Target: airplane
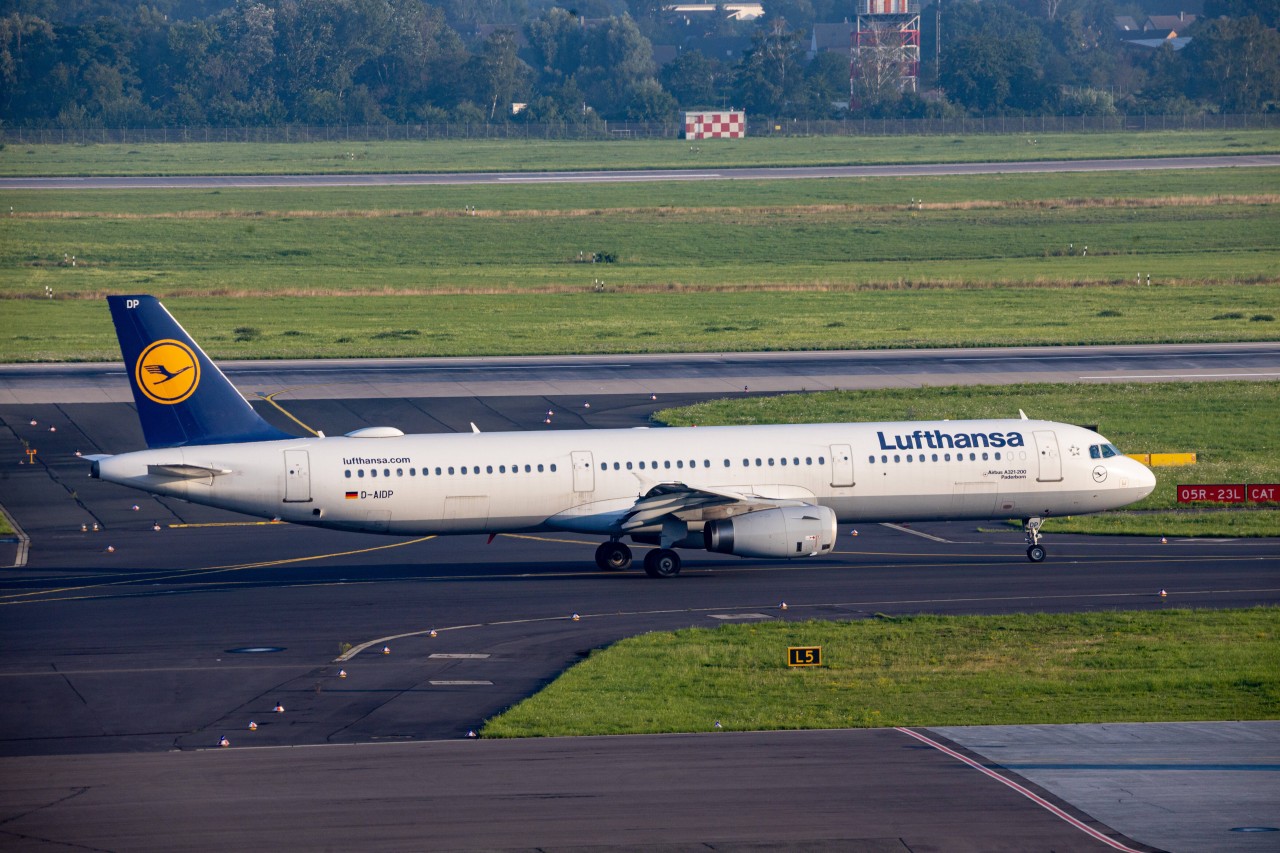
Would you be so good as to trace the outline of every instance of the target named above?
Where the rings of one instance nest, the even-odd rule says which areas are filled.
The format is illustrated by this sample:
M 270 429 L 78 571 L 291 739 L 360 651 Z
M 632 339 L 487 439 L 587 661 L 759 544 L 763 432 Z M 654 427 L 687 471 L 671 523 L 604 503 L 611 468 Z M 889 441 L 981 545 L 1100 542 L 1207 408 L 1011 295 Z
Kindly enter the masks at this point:
M 655 578 L 672 578 L 682 570 L 678 549 L 697 549 L 749 558 L 786 559 L 827 555 L 836 547 L 837 524 L 1022 518 L 1029 560 L 1038 563 L 1047 557 L 1040 533 L 1043 518 L 1116 509 L 1146 497 L 1156 485 L 1153 473 L 1090 428 L 1029 418 L 1003 419 L 551 431 L 406 435 L 395 427 L 368 427 L 340 436 L 293 436 L 267 423 L 155 297 L 138 295 L 107 297 L 148 450 L 89 456 L 92 477 L 151 493 L 265 518 L 332 529 L 404 535 L 561 531 L 605 537 L 594 554 L 600 570 L 625 570 L 632 565 L 632 550 L 622 539 L 651 547 L 643 559 L 644 572 Z

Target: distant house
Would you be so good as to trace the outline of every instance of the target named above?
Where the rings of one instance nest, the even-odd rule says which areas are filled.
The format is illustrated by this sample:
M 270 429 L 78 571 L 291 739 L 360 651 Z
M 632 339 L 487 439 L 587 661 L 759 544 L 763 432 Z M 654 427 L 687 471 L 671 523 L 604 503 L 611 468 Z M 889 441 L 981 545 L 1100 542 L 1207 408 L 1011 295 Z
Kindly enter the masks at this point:
M 1157 49 L 1167 45 L 1177 52 L 1191 42 L 1191 37 L 1181 34 L 1197 20 L 1197 15 L 1181 12 L 1176 15 L 1150 15 L 1140 24 L 1130 16 L 1116 16 L 1115 22 L 1119 38 L 1130 46 L 1144 48 Z
M 732 63 L 737 62 L 752 45 L 751 38 L 735 37 L 716 37 L 695 37 L 687 39 L 682 47 L 683 50 L 696 50 L 701 52 L 705 57 L 718 59 L 723 62 Z
M 673 17 L 683 17 L 687 23 L 701 17 L 715 15 L 738 21 L 755 21 L 765 15 L 762 3 L 740 2 L 730 2 L 728 3 L 687 3 L 664 5 L 662 11 Z
M 1179 31 L 1184 31 L 1197 20 L 1197 15 L 1180 12 L 1176 15 L 1153 15 L 1148 17 L 1144 23 L 1142 28 L 1147 38 L 1155 37 L 1164 38 L 1180 38 Z
M 840 23 L 815 23 L 812 29 L 807 59 L 811 60 L 821 53 L 832 51 L 848 54 L 851 50 L 854 25 L 847 20 Z
M 1125 38 L 1125 34 L 1132 34 L 1141 32 L 1141 28 L 1137 21 L 1132 16 L 1122 15 L 1117 15 L 1114 20 L 1117 31 L 1121 34 L 1121 39 Z

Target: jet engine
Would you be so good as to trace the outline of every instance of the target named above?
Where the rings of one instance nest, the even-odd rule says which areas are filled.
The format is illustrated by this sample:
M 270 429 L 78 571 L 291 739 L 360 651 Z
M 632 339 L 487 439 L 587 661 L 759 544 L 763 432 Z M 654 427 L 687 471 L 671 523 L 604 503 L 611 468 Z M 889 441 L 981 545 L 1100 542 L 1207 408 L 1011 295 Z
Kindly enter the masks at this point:
M 805 557 L 830 553 L 836 542 L 836 515 L 827 507 L 812 505 L 800 505 L 756 511 L 735 517 L 706 522 L 703 530 L 704 546 L 709 551 L 747 557 L 772 558 L 790 558 Z

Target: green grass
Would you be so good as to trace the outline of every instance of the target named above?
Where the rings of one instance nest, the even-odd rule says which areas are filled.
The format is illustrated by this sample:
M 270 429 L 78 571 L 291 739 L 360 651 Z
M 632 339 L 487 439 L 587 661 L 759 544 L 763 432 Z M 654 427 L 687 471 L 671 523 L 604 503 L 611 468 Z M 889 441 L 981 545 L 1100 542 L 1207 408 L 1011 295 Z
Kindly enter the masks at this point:
M 342 297 L 166 298 L 165 303 L 214 358 L 378 357 L 878 348 L 990 345 L 1274 340 L 1277 323 L 1250 320 L 1259 314 L 1280 317 L 1280 285 L 1247 285 L 1121 286 L 787 292 L 694 292 L 592 293 L 587 286 L 576 292 Z M 1 361 L 119 360 L 119 353 L 104 301 L 103 300 L 5 300 Z M 156 289 L 145 281 L 119 292 L 145 292 Z M 259 330 L 251 339 L 234 331 L 242 326 Z
M 1280 169 L 1079 176 L 1073 184 L 1062 176 L 739 183 L 675 184 L 619 187 L 612 197 L 599 187 L 483 187 L 481 199 L 457 188 L 246 191 L 231 192 L 7 193 L 15 213 L 0 218 L 0 298 L 43 296 L 47 287 L 61 298 L 145 290 L 158 294 L 305 295 L 466 292 L 574 291 L 602 277 L 611 290 L 788 288 L 797 289 L 1018 284 L 1146 283 L 1276 281 L 1280 261 Z M 582 263 L 597 252 L 617 259 L 615 263 Z M 481 215 L 462 215 L 465 204 L 475 204 Z M 923 209 L 909 205 L 912 198 L 927 200 Z
M 1068 134 L 1051 133 L 960 136 L 856 137 L 764 137 L 691 144 L 682 140 L 600 141 L 531 140 L 443 140 L 282 144 L 230 143 L 46 145 L 7 144 L 0 152 L 0 175 L 149 175 L 505 171 L 670 168 L 704 169 L 743 166 L 790 166 L 1176 156 L 1273 153 L 1280 150 L 1280 130 L 1141 132 Z
M 482 217 L 498 211 L 617 211 L 622 210 L 739 207 L 865 206 L 892 205 L 907 213 L 913 198 L 929 203 L 1004 202 L 1087 199 L 1098 200 L 1233 196 L 1280 192 L 1280 169 L 1263 167 L 1217 169 L 862 178 L 812 180 L 663 182 L 608 184 L 522 184 L 455 186 L 332 187 L 187 190 L 0 190 L 0 213 L 14 207 L 14 215 L 92 213 L 134 217 L 212 212 L 249 216 L 279 215 L 287 211 L 416 213 L 445 212 L 461 215 L 466 206 L 474 206 Z
M 717 720 L 727 730 L 1275 719 L 1280 708 L 1280 610 L 1260 610 L 1136 612 L 945 617 L 921 616 L 876 619 L 849 623 L 781 622 L 647 634 L 622 641 L 576 665 L 546 689 L 484 725 L 485 737 L 514 737 L 711 731 Z M 823 668 L 787 669 L 787 647 L 822 646 Z
M 1280 483 L 1280 381 L 1257 382 L 1134 383 L 1055 385 L 966 386 L 833 392 L 717 401 L 656 413 L 656 420 L 676 426 L 698 425 L 952 419 L 1015 417 L 1020 408 L 1033 418 L 1097 425 L 1101 433 L 1127 453 L 1197 452 L 1196 466 L 1154 468 L 1158 485 L 1150 496 L 1125 511 L 1046 521 L 1044 531 L 1190 536 L 1280 536 L 1280 509 L 1177 513 L 1176 484 Z
M 12 535 L 16 532 L 10 524 L 6 515 L 0 512 L 0 535 L 4 535 L 7 536 Z

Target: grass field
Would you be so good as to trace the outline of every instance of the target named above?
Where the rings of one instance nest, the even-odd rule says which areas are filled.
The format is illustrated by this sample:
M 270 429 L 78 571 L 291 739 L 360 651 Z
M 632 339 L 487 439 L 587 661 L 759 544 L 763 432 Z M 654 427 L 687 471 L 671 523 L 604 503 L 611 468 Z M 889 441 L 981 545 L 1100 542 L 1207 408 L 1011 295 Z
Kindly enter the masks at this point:
M 1280 129 L 1261 130 L 1141 132 L 1066 134 L 1056 133 L 956 136 L 753 138 L 691 144 L 683 140 L 442 140 L 282 144 L 230 143 L 47 145 L 9 144 L 0 149 L 0 176 L 68 175 L 148 175 L 508 171 L 668 168 L 704 169 L 743 166 L 787 166 L 1140 157 L 1280 153 Z
M 712 731 L 718 721 L 725 731 L 819 728 L 1275 719 L 1280 708 L 1280 612 L 1261 609 L 1226 611 L 1169 611 L 948 617 L 922 616 L 873 619 L 849 623 L 779 622 L 645 634 L 593 653 L 541 692 L 484 724 L 483 737 L 511 737 Z M 824 667 L 787 669 L 788 646 L 822 646 Z
M 1208 382 L 1198 383 L 1027 385 L 848 391 L 719 401 L 656 413 L 656 420 L 676 426 L 698 425 L 951 419 L 1016 417 L 1020 408 L 1033 418 L 1097 425 L 1100 432 L 1127 453 L 1196 452 L 1196 466 L 1154 468 L 1158 486 L 1150 496 L 1125 511 L 1045 521 L 1044 531 L 1191 536 L 1280 536 L 1280 508 L 1175 512 L 1177 483 L 1280 483 L 1280 382 Z
M 1273 339 L 1280 310 L 1280 169 L 1230 169 L 1217 171 L 830 181 L 727 182 L 610 187 L 382 188 L 309 190 L 7 193 L 15 212 L 0 221 L 0 298 L 7 298 L 3 360 L 114 358 L 114 344 L 98 307 L 68 303 L 112 293 L 152 292 L 211 322 L 203 330 L 219 357 L 494 354 L 1043 343 Z M 592 293 L 595 279 L 605 281 L 606 294 Z M 584 263 L 598 252 L 613 263 Z
M 250 358 L 351 357 L 781 350 L 937 346 L 1273 340 L 1277 324 L 1280 314 L 1280 285 L 1017 287 L 975 289 L 761 292 L 689 292 L 454 295 L 361 297 L 172 298 L 165 303 L 214 358 Z M 0 361 L 120 360 L 105 302 L 97 300 L 11 300 L 4 302 Z

